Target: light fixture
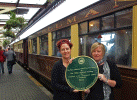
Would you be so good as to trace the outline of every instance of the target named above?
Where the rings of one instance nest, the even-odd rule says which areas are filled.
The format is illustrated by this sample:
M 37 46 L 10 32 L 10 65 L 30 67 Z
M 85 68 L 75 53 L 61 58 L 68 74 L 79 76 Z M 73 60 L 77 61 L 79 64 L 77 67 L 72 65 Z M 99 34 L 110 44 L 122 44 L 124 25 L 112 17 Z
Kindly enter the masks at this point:
M 91 28 L 93 25 L 94 24 L 90 24 Z

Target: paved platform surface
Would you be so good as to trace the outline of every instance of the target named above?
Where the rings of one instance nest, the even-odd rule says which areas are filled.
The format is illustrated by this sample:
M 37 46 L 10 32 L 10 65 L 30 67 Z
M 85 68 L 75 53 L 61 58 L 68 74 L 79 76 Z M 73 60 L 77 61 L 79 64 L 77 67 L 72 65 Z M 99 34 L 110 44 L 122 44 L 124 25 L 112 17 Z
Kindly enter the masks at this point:
M 4 69 L 5 73 L 4 74 L 0 74 L 0 100 L 53 100 L 52 97 L 53 97 L 51 93 L 44 87 L 31 76 L 18 64 L 16 64 L 13 66 L 13 70 L 12 74 L 9 74 L 7 68 L 7 64 L 5 61 L 4 65 Z

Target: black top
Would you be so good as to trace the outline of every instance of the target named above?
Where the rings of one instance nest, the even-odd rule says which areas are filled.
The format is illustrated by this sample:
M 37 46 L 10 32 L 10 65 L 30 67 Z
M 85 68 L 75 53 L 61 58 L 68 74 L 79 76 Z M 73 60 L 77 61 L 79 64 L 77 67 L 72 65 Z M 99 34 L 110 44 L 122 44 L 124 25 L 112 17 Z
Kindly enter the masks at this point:
M 51 75 L 51 82 L 54 94 L 53 99 L 56 100 L 81 100 L 80 93 L 81 92 L 75 93 L 72 91 L 75 89 L 73 89 L 67 84 L 65 76 L 65 72 L 66 68 L 63 64 L 62 59 L 61 59 L 55 63 L 52 70 Z
M 90 93 L 88 95 L 86 100 L 103 100 L 104 99 L 103 86 L 103 82 L 98 79 L 94 86 L 90 88 Z M 116 86 L 114 88 L 120 88 L 122 85 L 121 77 L 117 67 L 115 63 L 108 61 L 107 60 L 110 70 L 110 78 L 111 80 L 115 80 L 116 82 Z M 111 89 L 110 100 L 114 100 L 114 95 L 113 88 L 112 86 Z M 103 74 L 104 70 L 103 69 L 103 65 L 99 66 L 99 73 L 102 74 Z

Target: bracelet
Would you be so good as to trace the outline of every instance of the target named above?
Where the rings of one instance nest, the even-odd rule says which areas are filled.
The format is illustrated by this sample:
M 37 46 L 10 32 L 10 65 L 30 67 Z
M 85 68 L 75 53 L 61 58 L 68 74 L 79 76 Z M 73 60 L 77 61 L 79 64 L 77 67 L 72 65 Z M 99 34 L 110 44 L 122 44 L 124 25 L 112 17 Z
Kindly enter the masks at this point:
M 106 79 L 105 84 L 108 84 L 108 79 Z

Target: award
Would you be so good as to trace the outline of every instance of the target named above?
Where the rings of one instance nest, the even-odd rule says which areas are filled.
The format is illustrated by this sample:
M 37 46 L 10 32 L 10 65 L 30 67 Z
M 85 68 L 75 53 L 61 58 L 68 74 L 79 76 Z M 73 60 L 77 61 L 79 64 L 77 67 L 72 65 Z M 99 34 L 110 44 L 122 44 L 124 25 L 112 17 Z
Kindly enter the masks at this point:
M 66 69 L 65 75 L 66 79 L 67 82 L 70 87 L 75 89 L 81 91 L 85 90 L 93 86 L 96 82 L 98 78 L 98 74 L 99 72 L 97 64 L 94 60 L 94 59 L 91 58 L 87 56 L 81 56 L 76 58 L 72 61 L 71 65 L 70 63 Z

